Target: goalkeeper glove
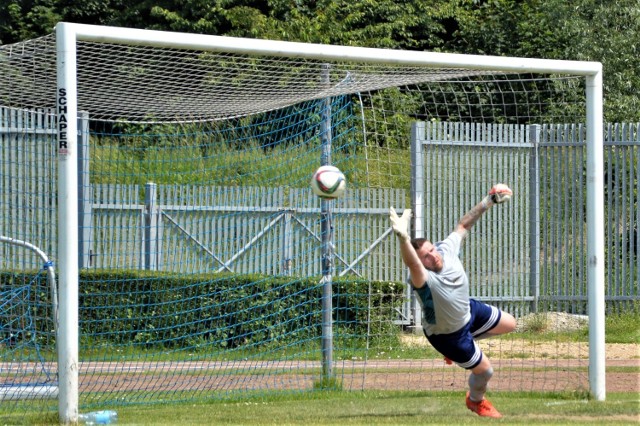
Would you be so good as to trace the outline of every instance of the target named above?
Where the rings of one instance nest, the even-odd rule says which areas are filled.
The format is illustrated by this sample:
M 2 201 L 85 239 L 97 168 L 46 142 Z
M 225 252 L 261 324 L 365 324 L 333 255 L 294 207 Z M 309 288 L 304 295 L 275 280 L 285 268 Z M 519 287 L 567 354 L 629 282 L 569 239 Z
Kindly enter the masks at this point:
M 390 209 L 390 219 L 392 226 L 392 228 L 397 237 L 402 241 L 409 241 L 410 239 L 408 233 L 409 224 L 409 220 L 411 216 L 411 209 L 405 209 L 401 217 L 398 217 L 397 213 L 392 206 Z
M 512 190 L 505 184 L 495 184 L 490 190 L 488 195 L 483 199 L 482 204 L 486 210 L 494 204 L 501 204 L 509 200 L 513 194 Z

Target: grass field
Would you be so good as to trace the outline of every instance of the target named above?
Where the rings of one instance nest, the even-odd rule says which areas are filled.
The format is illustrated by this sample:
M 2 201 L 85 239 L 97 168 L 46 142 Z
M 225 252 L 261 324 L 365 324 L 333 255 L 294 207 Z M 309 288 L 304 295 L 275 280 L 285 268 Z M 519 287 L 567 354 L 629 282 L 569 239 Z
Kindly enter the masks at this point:
M 610 393 L 605 402 L 589 401 L 586 395 L 539 393 L 492 393 L 488 397 L 505 416 L 501 419 L 480 418 L 465 408 L 464 401 L 464 391 L 456 392 L 316 392 L 259 399 L 164 406 L 122 407 L 118 409 L 119 425 L 405 425 L 426 424 L 457 425 L 491 423 L 501 424 L 554 425 L 584 424 L 611 425 L 636 425 L 640 423 L 640 399 L 638 393 Z M 57 424 L 57 419 L 52 415 L 46 422 L 28 423 L 28 419 L 23 418 L 24 424 Z
M 223 399 L 216 393 L 210 394 L 211 400 L 201 399 L 197 402 L 128 406 L 124 400 L 121 405 L 107 407 L 118 412 L 120 425 L 401 425 L 424 424 L 459 425 L 491 422 L 500 424 L 557 425 L 579 424 L 616 425 L 640 425 L 640 369 L 636 365 L 627 367 L 607 366 L 607 373 L 619 371 L 637 379 L 637 390 L 630 392 L 611 392 L 614 383 L 608 383 L 608 392 L 605 401 L 592 401 L 587 392 L 522 392 L 490 391 L 487 396 L 504 415 L 502 419 L 481 419 L 466 409 L 464 402 L 465 388 L 461 387 L 446 391 L 322 391 L 281 393 L 268 396 L 261 395 L 242 399 Z M 629 312 L 606 316 L 607 343 L 622 343 L 640 346 L 640 314 L 634 309 Z M 29 402 L 26 412 L 11 412 L 11 404 L 0 404 L 0 424 L 47 425 L 58 424 L 58 416 L 51 406 L 39 407 L 37 401 Z M 558 334 L 537 330 L 523 335 L 538 341 L 564 341 L 568 339 L 586 340 L 586 333 Z M 397 356 L 410 357 L 418 354 L 402 350 Z M 630 352 L 628 359 L 639 359 L 640 351 Z

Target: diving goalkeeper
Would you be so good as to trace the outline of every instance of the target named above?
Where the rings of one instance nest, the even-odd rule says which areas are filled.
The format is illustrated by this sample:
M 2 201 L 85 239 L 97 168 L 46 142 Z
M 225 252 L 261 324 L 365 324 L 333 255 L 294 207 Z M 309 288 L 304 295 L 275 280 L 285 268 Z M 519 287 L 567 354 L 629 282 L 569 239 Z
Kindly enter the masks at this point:
M 469 389 L 466 398 L 466 406 L 480 416 L 498 418 L 503 416 L 484 397 L 487 389 L 487 385 L 493 374 L 493 369 L 490 361 L 477 345 L 476 340 L 510 332 L 515 329 L 516 321 L 513 316 L 494 307 L 470 298 L 468 278 L 459 257 L 459 252 L 462 241 L 470 229 L 485 212 L 494 205 L 508 201 L 513 192 L 507 185 L 498 184 L 493 186 L 486 197 L 461 218 L 453 231 L 447 238 L 434 244 L 424 238 L 410 239 L 408 229 L 411 211 L 406 209 L 399 218 L 392 206 L 390 210 L 390 218 L 393 230 L 399 239 L 402 257 L 410 273 L 409 281 L 422 308 L 422 325 L 425 336 L 433 347 L 444 356 L 448 363 L 455 362 L 458 366 L 470 370 Z

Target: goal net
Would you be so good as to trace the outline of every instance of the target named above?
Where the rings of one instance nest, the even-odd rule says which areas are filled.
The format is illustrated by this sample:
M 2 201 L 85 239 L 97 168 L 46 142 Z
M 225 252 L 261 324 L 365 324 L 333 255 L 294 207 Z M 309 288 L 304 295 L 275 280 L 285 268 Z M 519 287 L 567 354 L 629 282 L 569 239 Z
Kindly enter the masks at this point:
M 3 173 L 16 142 L 52 132 L 59 138 L 42 140 L 2 181 L 29 179 L 27 163 L 41 160 L 54 183 L 31 197 L 47 199 L 36 214 L 26 207 L 15 211 L 23 232 L 48 226 L 39 219 L 49 209 L 58 212 L 57 234 L 46 233 L 60 268 L 61 357 L 78 357 L 79 407 L 140 404 L 310 390 L 320 388 L 441 390 L 466 388 L 466 371 L 446 364 L 419 333 L 420 314 L 406 284 L 406 272 L 388 220 L 389 207 L 414 209 L 412 233 L 436 241 L 445 237 L 469 208 L 479 201 L 493 184 L 504 181 L 514 189 L 513 203 L 488 212 L 472 230 L 462 252 L 474 296 L 510 312 L 521 321 L 517 333 L 480 343 L 495 365 L 494 391 L 594 391 L 593 354 L 585 340 L 562 337 L 587 333 L 585 317 L 602 303 L 586 304 L 590 286 L 599 283 L 600 265 L 586 260 L 598 251 L 601 191 L 597 155 L 602 120 L 599 102 L 599 64 L 461 56 L 312 45 L 60 24 L 56 34 L 0 49 L 0 94 L 4 115 Z M 326 202 L 312 194 L 308 179 L 321 164 L 334 164 L 345 173 L 349 186 L 343 198 Z M 543 350 L 530 343 L 532 333 L 549 333 Z M 74 389 L 60 389 L 62 399 L 74 403 Z M 74 317 L 77 313 L 79 348 L 73 347 Z M 572 318 L 572 328 L 562 327 L 557 318 Z M 599 331 L 598 318 L 591 318 L 593 328 Z

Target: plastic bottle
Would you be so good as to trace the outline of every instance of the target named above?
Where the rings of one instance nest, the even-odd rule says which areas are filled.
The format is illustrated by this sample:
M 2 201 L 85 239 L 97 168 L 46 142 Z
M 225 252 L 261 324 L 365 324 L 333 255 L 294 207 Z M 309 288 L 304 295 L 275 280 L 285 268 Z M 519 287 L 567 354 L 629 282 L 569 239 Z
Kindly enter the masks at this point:
M 112 424 L 117 422 L 117 412 L 112 410 L 105 410 L 101 411 L 96 411 L 78 415 L 78 421 L 86 425 L 91 425 Z

